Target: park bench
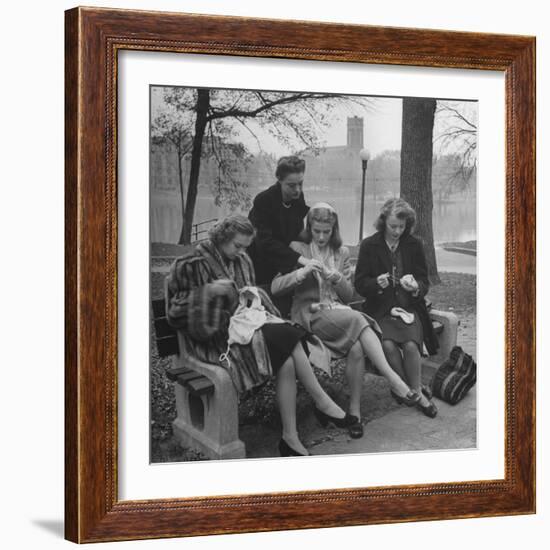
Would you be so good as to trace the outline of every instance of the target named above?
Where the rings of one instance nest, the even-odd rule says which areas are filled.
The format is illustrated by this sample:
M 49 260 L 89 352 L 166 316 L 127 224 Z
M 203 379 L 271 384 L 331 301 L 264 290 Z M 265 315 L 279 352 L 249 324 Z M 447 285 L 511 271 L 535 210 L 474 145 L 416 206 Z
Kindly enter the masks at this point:
M 167 322 L 165 299 L 152 300 L 155 335 L 158 353 L 160 357 L 172 356 L 172 367 L 167 370 L 167 377 L 174 382 L 177 416 L 173 423 L 174 435 L 182 447 L 195 449 L 211 459 L 244 458 L 246 454 L 245 444 L 239 439 L 238 395 L 226 370 L 220 366 L 203 362 L 192 356 L 187 350 L 185 334 L 172 328 Z M 456 314 L 431 309 L 430 316 L 439 341 L 439 349 L 436 355 L 423 358 L 422 365 L 424 383 L 430 379 L 438 366 L 448 357 L 452 347 L 456 345 L 458 321 Z M 356 309 L 360 307 L 360 301 L 349 304 Z

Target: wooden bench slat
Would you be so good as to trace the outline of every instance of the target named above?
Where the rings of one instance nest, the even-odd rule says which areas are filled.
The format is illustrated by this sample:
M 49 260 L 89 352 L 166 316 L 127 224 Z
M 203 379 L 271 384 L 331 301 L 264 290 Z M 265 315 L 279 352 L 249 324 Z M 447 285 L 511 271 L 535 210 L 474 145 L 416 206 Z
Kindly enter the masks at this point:
M 201 377 L 187 382 L 187 386 L 190 392 L 196 395 L 200 395 L 209 394 L 214 392 L 214 384 L 206 377 L 203 376 Z
M 166 374 L 169 379 L 173 382 L 177 382 L 177 377 L 181 375 L 191 371 L 192 370 L 187 367 L 173 367 L 169 369 L 167 369 Z
M 176 330 L 171 326 L 169 324 L 166 317 L 162 317 L 154 320 L 154 327 L 156 338 L 160 338 L 169 336 L 173 336 L 177 335 Z
M 179 355 L 179 345 L 178 340 L 176 335 L 160 338 L 156 338 L 157 350 L 160 357 L 163 358 L 173 355 Z
M 165 301 L 164 299 L 160 299 L 156 300 L 152 300 L 152 304 L 153 314 L 155 319 L 162 317 L 165 317 L 166 314 Z
M 187 385 L 190 381 L 204 376 L 194 370 L 188 369 L 188 371 L 184 373 L 177 376 L 177 382 L 181 385 Z

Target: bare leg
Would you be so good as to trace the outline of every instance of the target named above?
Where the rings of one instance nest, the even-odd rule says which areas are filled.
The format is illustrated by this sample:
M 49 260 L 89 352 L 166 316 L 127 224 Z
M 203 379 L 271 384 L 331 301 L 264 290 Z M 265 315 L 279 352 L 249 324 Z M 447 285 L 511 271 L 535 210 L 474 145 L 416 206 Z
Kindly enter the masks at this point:
M 386 358 L 380 342 L 377 336 L 369 326 L 361 334 L 360 339 L 364 352 L 374 364 L 382 375 L 389 381 L 391 386 L 396 393 L 403 397 L 409 393 L 410 389 L 406 383 L 402 379 L 391 367 Z
M 364 375 L 364 355 L 363 348 L 359 340 L 350 349 L 346 358 L 346 375 L 350 391 L 349 413 L 360 419 L 361 418 L 360 407 L 360 401 Z
M 282 424 L 282 437 L 290 447 L 302 454 L 307 455 L 308 452 L 301 442 L 297 433 L 296 418 L 296 376 L 293 359 L 289 357 L 282 366 L 277 374 L 276 383 L 276 396 Z
M 345 418 L 345 413 L 326 393 L 323 389 L 314 373 L 310 363 L 304 351 L 301 343 L 298 343 L 292 352 L 292 357 L 294 362 L 294 366 L 297 378 L 301 381 L 305 388 L 311 396 L 319 410 L 335 418 Z
M 384 353 L 388 362 L 394 371 L 406 382 L 408 382 L 405 371 L 403 366 L 403 362 L 402 353 L 396 343 L 390 340 L 383 340 L 382 345 Z
M 421 404 L 427 406 L 429 402 L 421 391 L 421 356 L 418 347 L 415 342 L 411 341 L 403 343 L 403 363 L 407 378 L 410 384 L 411 388 L 416 390 L 421 396 Z

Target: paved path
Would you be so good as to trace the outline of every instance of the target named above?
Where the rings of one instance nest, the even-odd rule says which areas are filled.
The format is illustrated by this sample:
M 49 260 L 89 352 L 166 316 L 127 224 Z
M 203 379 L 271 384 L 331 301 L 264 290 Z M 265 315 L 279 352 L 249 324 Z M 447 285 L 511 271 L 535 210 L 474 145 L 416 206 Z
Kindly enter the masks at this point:
M 311 454 L 319 455 L 408 451 L 476 448 L 476 392 L 474 387 L 462 401 L 453 407 L 437 399 L 433 399 L 440 411 L 435 419 L 430 419 L 414 408 L 408 408 L 404 406 L 368 423 L 364 427 L 364 436 L 360 439 L 351 439 L 346 431 L 342 430 L 331 439 L 309 447 Z M 315 440 L 315 435 L 322 435 L 318 432 L 310 436 L 309 440 Z
M 306 438 L 306 444 L 312 454 L 337 454 L 409 451 L 420 450 L 455 449 L 475 448 L 477 431 L 476 415 L 477 407 L 477 395 L 475 385 L 462 401 L 453 406 L 434 398 L 434 402 L 440 411 L 435 419 L 428 418 L 415 408 L 410 408 L 403 406 L 389 412 L 380 418 L 375 419 L 365 424 L 363 438 L 356 440 L 350 438 L 345 430 L 334 431 L 328 439 L 325 430 L 318 428 Z M 461 316 L 457 343 L 468 353 L 476 358 L 476 325 L 475 314 Z
M 464 399 L 454 407 L 435 398 L 433 399 L 440 412 L 435 419 L 428 418 L 415 408 L 401 406 L 380 417 L 367 422 L 364 426 L 364 436 L 360 439 L 352 439 L 345 429 L 321 428 L 309 410 L 307 416 L 300 423 L 300 432 L 302 440 L 312 455 L 323 455 L 434 450 L 471 449 L 476 447 L 476 390 L 475 385 Z M 281 431 L 266 426 L 254 425 L 243 429 L 241 435 L 246 444 L 249 457 L 266 457 L 278 455 L 276 448 Z
M 398 406 L 364 424 L 364 437 L 356 440 L 350 438 L 346 430 L 321 428 L 310 410 L 306 411 L 299 424 L 300 434 L 303 442 L 313 455 L 324 455 L 432 450 L 469 449 L 476 448 L 477 425 L 476 420 L 477 398 L 475 385 L 462 401 L 454 406 L 434 398 L 435 403 L 440 411 L 435 419 L 428 418 L 415 408 Z M 241 436 L 246 444 L 249 457 L 262 457 L 277 456 L 277 445 L 280 435 L 279 427 L 275 429 L 259 424 L 255 424 L 242 430 Z M 458 343 L 467 352 L 476 357 L 475 315 L 462 315 L 459 328 Z M 381 399 L 393 404 L 389 394 L 389 387 L 377 388 L 375 392 L 369 390 L 373 384 L 367 377 L 363 395 L 366 401 L 362 405 L 363 412 L 368 411 L 373 399 Z

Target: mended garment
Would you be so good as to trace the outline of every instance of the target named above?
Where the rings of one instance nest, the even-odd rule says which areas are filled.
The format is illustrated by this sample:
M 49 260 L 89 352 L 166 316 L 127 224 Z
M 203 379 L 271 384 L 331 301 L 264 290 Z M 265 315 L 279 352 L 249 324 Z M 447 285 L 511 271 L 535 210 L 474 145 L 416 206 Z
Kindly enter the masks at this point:
M 402 306 L 402 303 L 396 303 L 396 296 L 392 284 L 383 289 L 378 285 L 377 278 L 380 274 L 391 273 L 393 265 L 391 253 L 386 243 L 383 231 L 379 231 L 361 242 L 355 275 L 355 288 L 359 294 L 365 298 L 363 305 L 363 311 L 378 320 L 390 314 L 391 309 L 396 305 Z M 425 346 L 430 355 L 436 354 L 438 347 L 438 342 L 429 315 L 424 298 L 429 288 L 428 271 L 423 246 L 419 239 L 411 235 L 401 237 L 399 244 L 401 269 L 403 274 L 412 274 L 418 283 L 419 287 L 419 294 L 415 297 L 411 294 L 408 298 L 407 308 L 416 314 L 422 326 L 422 330 Z
M 331 302 L 330 306 L 312 310 L 311 306 L 325 300 L 321 296 L 319 280 L 310 272 L 302 281 L 299 268 L 287 274 L 278 274 L 273 281 L 271 287 L 273 295 L 291 294 L 293 296 L 291 312 L 291 319 L 298 323 L 317 336 L 330 350 L 332 356 L 337 357 L 345 356 L 357 341 L 363 331 L 370 326 L 379 334 L 380 330 L 375 320 L 365 314 L 354 310 L 346 305 L 352 300 L 354 293 L 351 281 L 351 270 L 348 247 L 343 246 L 332 253 L 332 258 L 327 258 L 324 265 L 338 271 L 342 275 L 332 287 L 332 291 L 327 299 Z M 292 242 L 290 247 L 302 256 L 309 259 L 313 257 L 313 252 L 311 244 L 300 242 Z
M 297 240 L 299 235 L 304 228 L 304 218 L 309 210 L 302 193 L 298 199 L 290 201 L 289 206 L 283 205 L 281 186 L 278 182 L 261 192 L 255 197 L 249 218 L 257 232 L 253 243 L 248 251 L 253 262 L 258 284 L 270 284 L 277 273 L 289 273 L 296 265 L 299 254 L 288 247 L 291 242 Z

